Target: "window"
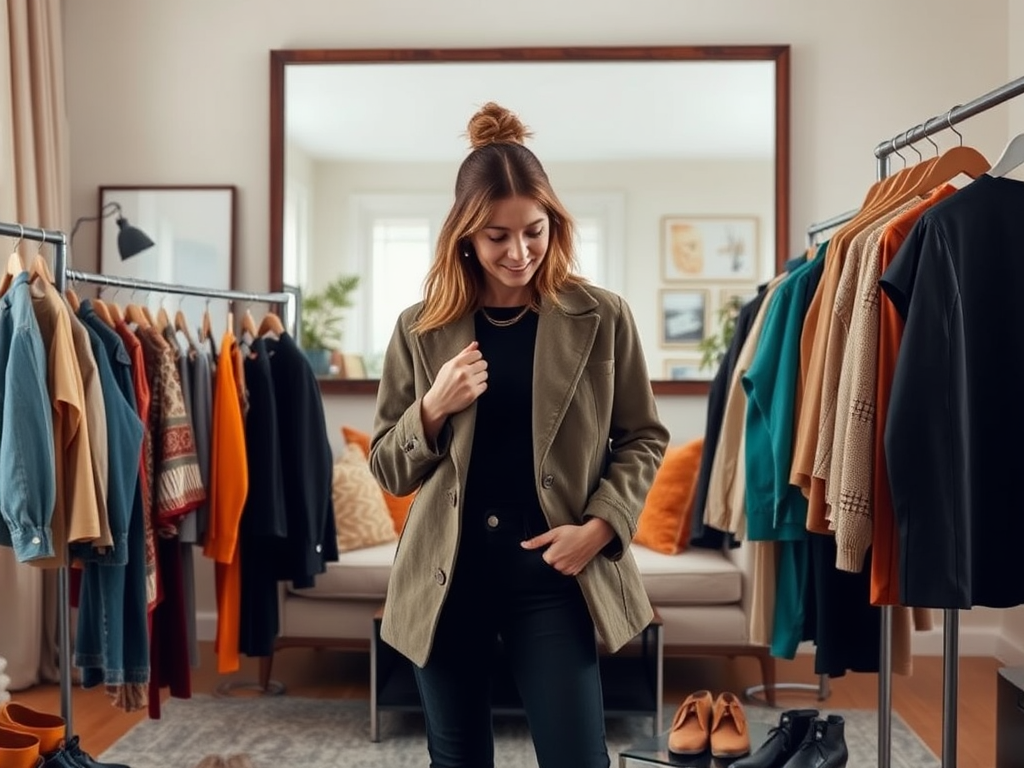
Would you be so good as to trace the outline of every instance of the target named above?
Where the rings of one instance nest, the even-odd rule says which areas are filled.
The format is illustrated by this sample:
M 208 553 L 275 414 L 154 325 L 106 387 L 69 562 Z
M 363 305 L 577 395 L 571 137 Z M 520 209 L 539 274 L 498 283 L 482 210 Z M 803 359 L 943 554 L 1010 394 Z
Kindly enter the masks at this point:
M 372 261 L 371 300 L 372 311 L 369 326 L 371 337 L 371 358 L 382 354 L 390 339 L 397 318 L 404 309 L 422 299 L 423 282 L 433 257 L 434 239 L 429 218 L 393 218 L 382 217 L 373 219 L 371 257 Z
M 357 313 L 346 328 L 362 349 L 353 351 L 363 356 L 367 377 L 379 377 L 384 355 L 400 312 L 423 298 L 423 284 L 432 261 L 440 228 L 451 204 L 451 197 L 446 194 L 358 194 L 352 197 L 357 260 L 350 266 L 365 277 L 360 286 L 365 300 L 359 299 Z M 567 195 L 563 200 L 577 223 L 576 241 L 578 265 L 581 273 L 595 284 L 616 291 L 622 291 L 624 269 L 623 246 L 623 197 L 616 194 Z
M 606 284 L 605 277 L 606 227 L 603 219 L 588 217 L 576 219 L 576 254 L 579 270 L 581 274 L 596 285 L 602 286 Z

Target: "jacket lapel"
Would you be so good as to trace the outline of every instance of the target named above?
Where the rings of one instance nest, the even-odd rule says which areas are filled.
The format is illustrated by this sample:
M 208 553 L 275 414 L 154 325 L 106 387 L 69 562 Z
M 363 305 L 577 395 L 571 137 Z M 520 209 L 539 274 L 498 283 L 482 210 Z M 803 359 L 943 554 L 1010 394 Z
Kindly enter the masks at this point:
M 421 358 L 424 362 L 430 384 L 434 382 L 440 368 L 475 339 L 475 325 L 473 313 L 468 314 L 448 325 L 425 334 L 418 334 L 414 336 L 420 346 Z M 468 466 L 471 450 L 475 424 L 476 404 L 474 403 L 449 419 L 453 432 L 453 440 L 451 448 L 456 467 Z
M 596 300 L 581 287 L 560 295 L 562 307 L 545 300 L 539 317 L 534 359 L 533 384 L 533 425 L 535 465 L 538 469 L 545 460 L 556 433 L 563 420 L 591 351 L 601 318 L 594 310 L 597 306 Z

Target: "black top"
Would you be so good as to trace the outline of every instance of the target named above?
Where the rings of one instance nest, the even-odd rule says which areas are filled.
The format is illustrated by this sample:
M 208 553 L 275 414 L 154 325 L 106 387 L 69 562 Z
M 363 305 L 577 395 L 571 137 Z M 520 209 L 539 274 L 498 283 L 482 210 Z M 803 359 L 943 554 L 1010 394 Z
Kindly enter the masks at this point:
M 488 321 L 481 310 L 475 314 L 475 331 L 480 350 L 488 365 L 487 389 L 477 400 L 475 430 L 466 488 L 466 515 L 482 515 L 491 507 L 511 507 L 540 510 L 534 475 L 532 417 L 532 392 L 534 352 L 538 320 L 537 312 L 529 311 L 514 324 L 499 328 Z M 497 321 L 512 319 L 524 309 L 520 307 L 486 307 L 486 313 Z
M 1024 400 L 1020 388 L 1024 377 L 1024 183 L 984 175 L 922 214 L 880 281 L 882 287 L 906 322 L 894 376 L 884 442 L 900 545 L 900 597 L 905 605 L 940 608 L 1005 607 L 1024 603 L 1024 580 L 1019 572 L 1024 529 L 1020 480 L 1024 459 Z

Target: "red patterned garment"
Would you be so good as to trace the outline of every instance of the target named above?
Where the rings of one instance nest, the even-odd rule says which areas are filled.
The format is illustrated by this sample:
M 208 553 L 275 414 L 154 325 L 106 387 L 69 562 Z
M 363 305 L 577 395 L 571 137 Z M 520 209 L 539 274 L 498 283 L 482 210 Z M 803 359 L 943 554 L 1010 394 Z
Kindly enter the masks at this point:
M 153 502 L 153 523 L 159 536 L 176 536 L 178 519 L 201 505 L 206 499 L 206 491 L 201 478 L 192 425 L 188 417 L 174 351 L 154 328 L 146 328 L 139 331 L 145 354 L 151 394 L 150 429 L 152 436 L 153 466 L 152 486 Z

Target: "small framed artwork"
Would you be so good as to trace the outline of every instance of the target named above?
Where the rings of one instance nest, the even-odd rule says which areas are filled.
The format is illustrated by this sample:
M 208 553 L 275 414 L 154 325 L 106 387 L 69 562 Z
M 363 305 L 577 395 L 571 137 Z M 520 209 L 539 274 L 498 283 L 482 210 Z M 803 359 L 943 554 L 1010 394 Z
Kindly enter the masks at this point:
M 705 289 L 662 289 L 660 293 L 660 310 L 661 342 L 663 347 L 696 348 L 705 337 L 709 326 L 709 291 Z
M 697 380 L 711 380 L 714 376 L 716 370 L 702 368 L 700 359 L 665 359 L 664 364 L 664 375 L 666 379 L 675 381 L 686 380 L 690 381 Z
M 662 218 L 662 277 L 667 282 L 695 281 L 756 283 L 759 277 L 759 219 L 754 216 L 667 216 Z

